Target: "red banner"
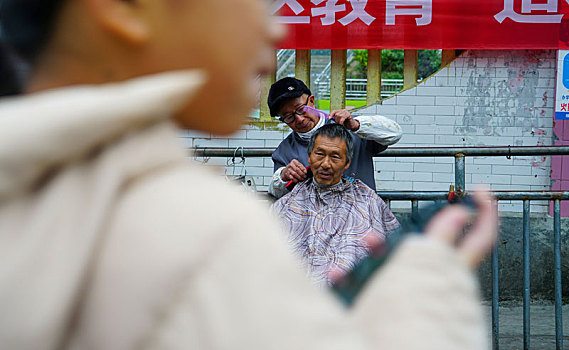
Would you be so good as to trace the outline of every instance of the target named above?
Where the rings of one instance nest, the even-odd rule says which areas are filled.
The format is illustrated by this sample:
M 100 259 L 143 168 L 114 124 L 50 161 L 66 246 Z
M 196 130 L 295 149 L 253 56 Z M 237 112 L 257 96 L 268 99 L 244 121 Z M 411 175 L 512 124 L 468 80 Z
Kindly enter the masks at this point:
M 279 22 L 286 24 L 289 31 L 287 39 L 281 44 L 281 48 L 298 49 L 485 49 L 569 49 L 569 0 L 273 0 L 272 9 Z

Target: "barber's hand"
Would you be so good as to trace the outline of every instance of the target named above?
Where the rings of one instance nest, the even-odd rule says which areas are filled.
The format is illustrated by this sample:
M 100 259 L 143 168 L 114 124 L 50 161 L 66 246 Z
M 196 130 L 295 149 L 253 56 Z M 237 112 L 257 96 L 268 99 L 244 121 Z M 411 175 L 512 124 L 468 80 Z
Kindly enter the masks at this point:
M 444 209 L 433 218 L 425 230 L 425 234 L 431 237 L 445 242 L 450 245 L 455 247 L 460 257 L 466 264 L 472 268 L 476 268 L 489 253 L 494 245 L 497 238 L 498 226 L 498 213 L 495 201 L 488 190 L 479 190 L 474 192 L 473 196 L 478 208 L 476 220 L 473 225 L 461 240 L 458 240 L 460 234 L 467 224 L 470 215 L 466 207 L 458 205 L 452 205 Z
M 330 113 L 330 119 L 334 119 L 336 123 L 342 125 L 347 129 L 353 131 L 357 131 L 360 127 L 360 122 L 354 119 L 349 111 L 345 109 L 340 110 L 335 110 Z
M 281 173 L 281 179 L 286 182 L 292 180 L 294 184 L 304 180 L 307 178 L 307 171 L 305 167 L 302 163 L 295 159 L 293 159 L 285 168 Z

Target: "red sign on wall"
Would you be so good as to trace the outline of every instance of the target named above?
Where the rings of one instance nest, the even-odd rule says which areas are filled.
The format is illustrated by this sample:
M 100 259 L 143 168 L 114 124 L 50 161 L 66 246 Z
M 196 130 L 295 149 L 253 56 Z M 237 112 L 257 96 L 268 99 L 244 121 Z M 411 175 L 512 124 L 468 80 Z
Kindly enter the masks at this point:
M 569 49 L 569 0 L 272 0 L 272 10 L 279 22 L 286 24 L 289 31 L 287 39 L 281 44 L 280 48 L 297 49 L 370 49 L 375 48 L 406 49 Z

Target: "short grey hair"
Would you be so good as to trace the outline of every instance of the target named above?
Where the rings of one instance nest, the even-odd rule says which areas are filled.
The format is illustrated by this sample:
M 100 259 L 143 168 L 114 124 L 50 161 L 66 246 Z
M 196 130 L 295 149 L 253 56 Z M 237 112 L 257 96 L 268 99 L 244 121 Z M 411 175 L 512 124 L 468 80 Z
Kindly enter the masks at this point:
M 308 148 L 308 154 L 310 155 L 314 149 L 315 141 L 318 136 L 324 136 L 332 139 L 339 138 L 345 142 L 346 146 L 347 161 L 350 162 L 353 157 L 354 145 L 352 136 L 344 126 L 334 123 L 330 123 L 332 124 L 327 124 L 318 129 L 312 136 L 309 143 Z

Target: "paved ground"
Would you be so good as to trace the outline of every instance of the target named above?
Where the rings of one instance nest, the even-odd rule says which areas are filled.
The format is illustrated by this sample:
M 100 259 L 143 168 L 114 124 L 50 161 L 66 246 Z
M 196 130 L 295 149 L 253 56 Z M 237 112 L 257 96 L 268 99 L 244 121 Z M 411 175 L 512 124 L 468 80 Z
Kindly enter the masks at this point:
M 541 302 L 533 302 L 530 308 L 530 349 L 541 350 L 551 350 L 556 348 L 555 335 L 555 316 L 554 307 L 552 304 Z M 502 303 L 499 312 L 500 350 L 514 350 L 523 349 L 523 309 L 520 303 Z M 563 305 L 563 349 L 569 350 L 569 305 Z M 487 314 L 488 324 L 491 324 L 491 305 L 484 305 Z M 489 329 L 489 338 L 491 333 Z

